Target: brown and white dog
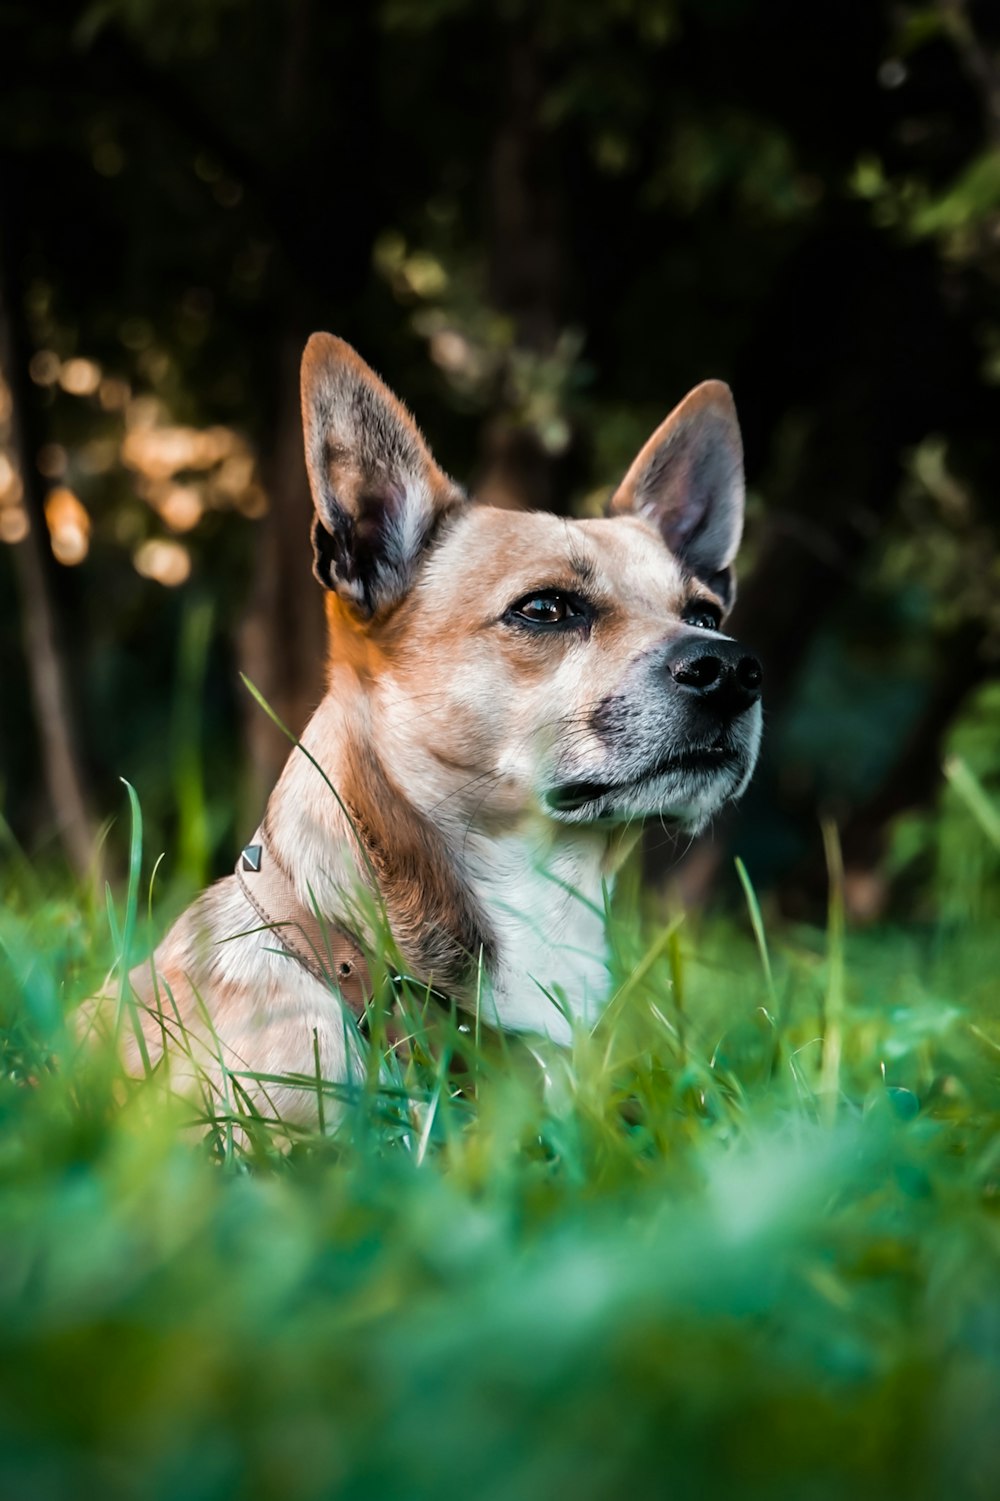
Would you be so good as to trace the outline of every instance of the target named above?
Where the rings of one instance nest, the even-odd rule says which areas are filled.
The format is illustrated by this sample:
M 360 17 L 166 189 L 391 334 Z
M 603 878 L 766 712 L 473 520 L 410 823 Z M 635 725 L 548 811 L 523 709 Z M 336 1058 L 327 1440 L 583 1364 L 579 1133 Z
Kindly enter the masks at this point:
M 744 496 L 740 432 L 728 387 L 709 381 L 694 389 L 648 440 L 614 494 L 606 518 L 576 521 L 477 505 L 438 468 L 409 413 L 347 343 L 320 333 L 309 339 L 301 371 L 307 466 L 315 505 L 315 571 L 326 593 L 331 653 L 327 691 L 271 796 L 261 828 L 237 870 L 201 895 L 131 980 L 153 1062 L 177 1025 L 197 1039 L 202 1066 L 269 1074 L 348 1075 L 350 1049 L 339 988 L 282 933 L 282 925 L 328 918 L 334 933 L 359 928 L 358 889 L 372 886 L 409 971 L 498 1027 L 569 1041 L 574 1023 L 593 1024 L 607 999 L 603 896 L 641 819 L 653 816 L 693 833 L 748 786 L 761 729 L 759 662 L 720 629 L 734 597 L 732 565 L 742 531 Z M 302 1092 L 270 1085 L 269 1101 L 289 1119 L 302 1115 Z M 265 898 L 251 889 L 264 864 Z M 331 967 L 335 980 L 352 972 L 344 961 Z

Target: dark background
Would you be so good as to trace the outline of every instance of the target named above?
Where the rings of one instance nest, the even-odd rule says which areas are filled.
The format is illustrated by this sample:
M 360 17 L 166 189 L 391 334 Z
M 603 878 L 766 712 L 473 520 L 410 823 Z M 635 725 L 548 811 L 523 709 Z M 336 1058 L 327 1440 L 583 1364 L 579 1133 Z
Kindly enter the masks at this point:
M 662 415 L 698 380 L 717 375 L 733 385 L 746 441 L 749 518 L 735 631 L 761 651 L 767 670 L 765 750 L 752 795 L 683 866 L 688 897 L 734 886 L 726 856 L 734 848 L 792 915 L 810 915 L 824 899 L 821 815 L 839 825 L 854 916 L 961 914 L 984 888 L 954 840 L 941 758 L 961 753 L 990 787 L 1000 772 L 998 533 L 1000 529 L 1000 18 L 996 6 L 783 0 L 390 0 L 369 7 L 268 0 L 7 0 L 0 8 L 0 644 L 0 782 L 4 819 L 35 859 L 92 871 L 99 825 L 124 806 L 119 775 L 136 784 L 146 813 L 148 850 L 168 849 L 167 876 L 188 887 L 229 866 L 287 749 L 238 682 L 242 668 L 295 729 L 322 693 L 321 591 L 312 582 L 296 373 L 304 338 L 319 327 L 348 337 L 413 408 L 443 466 L 497 502 L 593 511 Z M 122 866 L 123 819 L 104 845 L 109 869 Z M 660 880 L 672 852 L 651 842 L 646 869 Z

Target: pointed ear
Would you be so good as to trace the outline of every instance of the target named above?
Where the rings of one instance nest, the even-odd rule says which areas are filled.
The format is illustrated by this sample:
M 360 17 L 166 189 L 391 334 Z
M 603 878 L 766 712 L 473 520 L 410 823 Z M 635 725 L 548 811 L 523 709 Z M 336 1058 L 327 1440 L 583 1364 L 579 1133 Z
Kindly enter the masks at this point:
M 398 602 L 410 588 L 417 563 L 443 514 L 465 501 L 462 492 L 436 465 L 420 432 L 403 405 L 347 343 L 329 334 L 317 333 L 310 337 L 302 361 L 301 386 L 306 462 L 316 513 L 313 526 L 314 570 L 319 581 L 368 618 Z
M 731 568 L 742 534 L 745 495 L 742 440 L 730 388 L 720 381 L 706 381 L 690 392 L 651 436 L 629 469 L 609 505 L 611 514 L 639 514 L 657 526 L 668 547 L 690 572 L 707 584 L 729 609 L 736 594 Z

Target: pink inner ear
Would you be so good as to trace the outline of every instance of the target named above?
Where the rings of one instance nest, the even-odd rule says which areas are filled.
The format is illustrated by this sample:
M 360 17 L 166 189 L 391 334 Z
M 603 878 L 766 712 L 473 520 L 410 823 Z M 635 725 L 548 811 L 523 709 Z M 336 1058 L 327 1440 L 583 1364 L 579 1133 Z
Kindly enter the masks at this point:
M 683 438 L 679 435 L 674 441 L 667 440 L 667 452 L 662 455 L 669 463 L 669 479 L 665 482 L 662 470 L 666 467 L 658 453 L 639 484 L 640 510 L 658 526 L 672 550 L 679 550 L 698 528 L 705 516 L 707 501 L 695 482 L 695 456 L 684 450 Z
M 667 545 L 701 577 L 721 571 L 731 563 L 741 536 L 744 498 L 742 470 L 742 443 L 731 395 L 723 383 L 712 381 L 701 384 L 668 416 L 643 447 L 611 502 L 612 515 L 637 511 L 658 527 Z

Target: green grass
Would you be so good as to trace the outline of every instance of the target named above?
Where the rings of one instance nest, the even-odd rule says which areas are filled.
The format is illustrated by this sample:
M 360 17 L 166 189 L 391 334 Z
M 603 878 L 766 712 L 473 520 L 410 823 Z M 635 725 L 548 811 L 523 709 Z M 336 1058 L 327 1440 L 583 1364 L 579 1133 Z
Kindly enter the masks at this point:
M 420 1498 L 789 1497 L 996 1497 L 1000 1491 L 1000 934 L 994 924 L 846 932 L 836 883 L 825 931 L 768 923 L 744 871 L 745 915 L 727 919 L 615 923 L 619 991 L 606 1023 L 566 1053 L 459 1031 L 447 1018 L 420 1034 L 411 1060 L 358 1083 L 335 1138 L 305 1133 L 284 1151 L 269 1126 L 251 1120 L 246 1137 L 222 1121 L 200 1142 L 182 1129 L 192 1112 L 143 1082 L 127 1085 L 100 1051 L 81 1056 L 62 1016 L 98 979 L 111 950 L 136 943 L 145 903 L 136 871 L 114 920 L 54 894 L 10 850 L 7 903 L 0 915 L 0 1496 L 16 1498 Z M 967 801 L 969 846 L 992 832 L 973 806 L 983 789 L 951 779 Z

